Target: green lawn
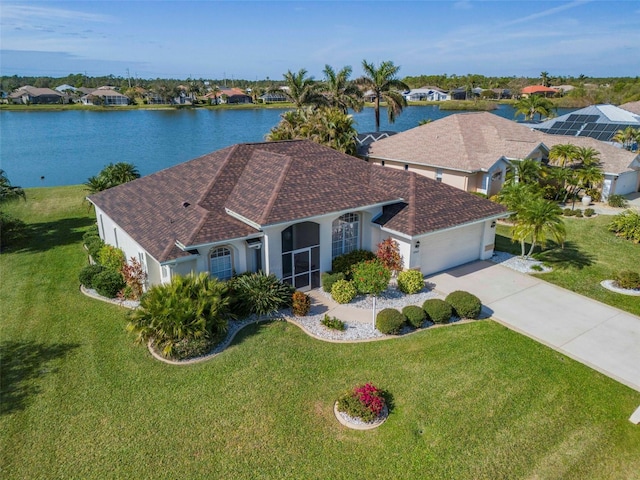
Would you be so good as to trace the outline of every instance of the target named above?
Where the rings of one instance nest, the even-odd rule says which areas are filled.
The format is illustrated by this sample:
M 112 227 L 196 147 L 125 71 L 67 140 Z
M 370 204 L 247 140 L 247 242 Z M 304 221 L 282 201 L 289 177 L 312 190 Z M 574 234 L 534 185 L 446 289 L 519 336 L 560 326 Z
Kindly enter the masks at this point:
M 640 403 L 639 393 L 489 320 L 430 330 L 389 341 L 342 345 L 320 342 L 309 337 L 292 324 L 277 322 L 249 327 L 240 333 L 230 348 L 212 360 L 189 366 L 171 366 L 156 361 L 125 332 L 126 316 L 124 309 L 84 297 L 78 290 L 77 273 L 86 260 L 80 245 L 81 233 L 93 222 L 80 187 L 27 190 L 28 202 L 9 206 L 11 211 L 32 224 L 35 234 L 27 243 L 0 256 L 0 342 L 1 346 L 0 475 L 3 479 L 72 478 L 239 478 L 302 478 L 306 479 L 351 478 L 508 479 L 526 478 L 599 479 L 637 478 L 640 470 L 640 429 L 627 420 Z M 392 392 L 393 403 L 389 419 L 380 428 L 367 432 L 347 430 L 333 418 L 332 403 L 344 389 L 368 380 Z
M 564 249 L 551 243 L 548 249 L 535 255 L 537 258 L 546 262 L 554 268 L 550 273 L 539 274 L 540 278 L 570 290 L 635 314 L 640 316 L 640 298 L 611 292 L 600 285 L 601 280 L 612 279 L 617 272 L 631 269 L 640 272 L 640 245 L 617 237 L 606 229 L 612 218 L 612 216 L 601 215 L 593 218 L 564 218 L 567 231 L 567 238 Z M 509 226 L 497 225 L 496 249 L 520 255 L 520 245 L 511 243 Z

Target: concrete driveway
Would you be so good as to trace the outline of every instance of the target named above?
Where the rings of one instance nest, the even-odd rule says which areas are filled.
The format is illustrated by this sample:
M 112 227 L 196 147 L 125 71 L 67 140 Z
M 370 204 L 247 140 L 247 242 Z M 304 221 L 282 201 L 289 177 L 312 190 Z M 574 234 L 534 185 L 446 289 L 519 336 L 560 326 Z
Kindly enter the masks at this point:
M 640 317 L 630 314 L 548 283 L 533 277 L 487 261 L 479 261 L 428 277 L 429 281 L 434 283 L 437 290 L 445 294 L 455 290 L 465 290 L 477 295 L 491 312 L 492 318 L 510 328 L 526 335 L 640 392 Z

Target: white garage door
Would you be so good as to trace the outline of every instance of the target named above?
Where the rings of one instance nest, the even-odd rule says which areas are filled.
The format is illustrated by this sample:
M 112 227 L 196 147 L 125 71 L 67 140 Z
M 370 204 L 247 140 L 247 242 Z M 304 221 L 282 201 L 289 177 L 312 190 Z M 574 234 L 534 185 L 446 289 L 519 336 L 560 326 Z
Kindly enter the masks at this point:
M 483 223 L 480 223 L 440 233 L 421 238 L 420 243 L 421 269 L 423 274 L 429 274 L 437 272 L 479 259 L 482 240 Z
M 637 191 L 640 172 L 637 171 L 633 172 L 627 172 L 620 175 L 617 180 L 615 187 L 615 193 L 621 195 L 632 193 Z

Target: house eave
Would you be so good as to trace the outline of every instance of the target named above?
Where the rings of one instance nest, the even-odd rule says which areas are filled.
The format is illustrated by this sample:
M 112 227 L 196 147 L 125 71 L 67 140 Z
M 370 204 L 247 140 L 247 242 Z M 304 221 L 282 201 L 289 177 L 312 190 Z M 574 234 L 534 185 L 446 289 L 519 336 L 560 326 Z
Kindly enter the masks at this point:
M 419 162 L 400 159 L 391 158 L 374 156 L 365 155 L 364 157 L 368 160 L 370 159 L 374 160 L 385 161 L 390 161 L 410 165 L 426 167 L 434 168 L 438 169 L 438 168 L 446 170 L 455 171 L 459 172 L 472 174 L 483 170 L 472 170 L 462 169 L 450 167 Z
M 256 238 L 263 238 L 265 233 L 259 232 L 258 233 L 250 235 L 238 237 L 230 238 L 212 242 L 207 242 L 199 244 L 189 245 L 185 245 L 180 242 L 176 240 L 175 245 L 180 249 L 184 251 L 203 248 L 211 248 L 218 245 L 223 245 L 235 241 L 248 240 Z M 171 262 L 174 260 L 167 260 L 167 262 Z

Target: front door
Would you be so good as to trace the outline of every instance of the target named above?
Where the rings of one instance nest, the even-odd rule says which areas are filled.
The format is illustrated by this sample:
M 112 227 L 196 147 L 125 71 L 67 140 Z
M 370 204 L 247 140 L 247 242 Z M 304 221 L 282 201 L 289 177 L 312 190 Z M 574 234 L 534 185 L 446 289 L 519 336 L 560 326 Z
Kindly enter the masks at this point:
M 291 271 L 291 276 L 282 280 L 292 284 L 297 290 L 306 291 L 319 286 L 319 246 L 292 251 L 291 258 L 292 263 L 290 268 L 284 268 L 285 273 Z

